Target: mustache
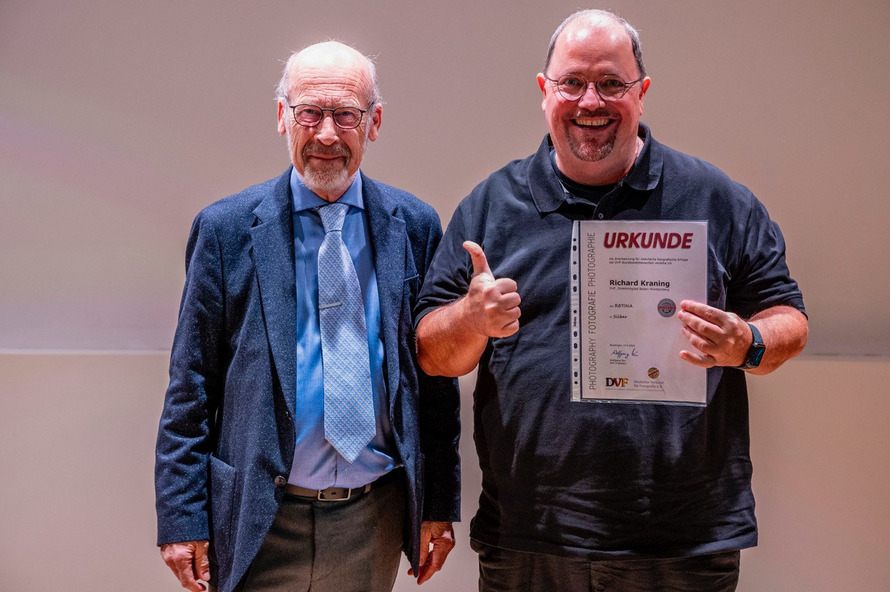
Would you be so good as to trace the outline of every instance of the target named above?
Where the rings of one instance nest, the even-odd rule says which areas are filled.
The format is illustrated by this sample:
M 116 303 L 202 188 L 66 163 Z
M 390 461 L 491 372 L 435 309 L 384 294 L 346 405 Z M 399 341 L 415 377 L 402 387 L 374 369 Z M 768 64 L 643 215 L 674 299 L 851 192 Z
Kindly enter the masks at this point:
M 614 117 L 615 113 L 610 109 L 604 107 L 600 107 L 594 110 L 584 109 L 579 109 L 573 114 L 573 118 L 581 118 Z
M 342 157 L 348 159 L 351 157 L 351 152 L 347 147 L 340 144 L 329 146 L 327 146 L 319 142 L 315 142 L 305 145 L 302 151 L 303 158 L 306 159 L 311 155 Z

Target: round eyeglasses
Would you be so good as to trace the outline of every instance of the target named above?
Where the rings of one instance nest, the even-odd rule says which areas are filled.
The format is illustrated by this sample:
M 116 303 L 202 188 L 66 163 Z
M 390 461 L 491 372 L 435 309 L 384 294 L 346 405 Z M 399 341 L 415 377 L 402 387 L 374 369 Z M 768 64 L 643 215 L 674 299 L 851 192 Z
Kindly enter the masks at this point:
M 545 75 L 547 80 L 553 83 L 558 93 L 565 99 L 569 101 L 576 101 L 581 99 L 590 85 L 594 86 L 595 91 L 602 100 L 617 100 L 623 97 L 634 84 L 642 81 L 643 77 L 627 82 L 617 77 L 609 76 L 590 82 L 580 76 L 572 74 L 567 74 L 553 80 Z
M 294 119 L 297 124 L 306 127 L 313 127 L 319 125 L 325 117 L 325 113 L 330 113 L 332 119 L 336 126 L 342 129 L 352 129 L 356 128 L 361 124 L 364 114 L 368 109 L 360 109 L 356 107 L 341 107 L 330 109 L 311 104 L 298 104 L 292 106 L 288 104 L 288 107 L 292 110 Z M 369 103 L 368 108 L 374 103 Z

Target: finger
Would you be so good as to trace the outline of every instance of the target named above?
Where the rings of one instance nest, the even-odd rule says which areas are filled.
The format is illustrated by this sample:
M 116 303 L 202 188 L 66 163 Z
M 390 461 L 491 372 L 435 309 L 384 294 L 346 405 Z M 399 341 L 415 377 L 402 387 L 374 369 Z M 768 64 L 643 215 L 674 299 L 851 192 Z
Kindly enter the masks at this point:
M 473 278 L 483 273 L 493 275 L 490 268 L 483 250 L 477 243 L 470 241 L 464 241 L 463 246 L 466 251 L 470 254 L 473 267 Z
M 429 540 L 432 548 L 428 556 L 428 560 L 422 564 L 417 584 L 421 584 L 428 580 L 437 572 L 442 568 L 448 555 L 455 545 L 454 532 L 451 523 L 447 522 L 434 522 L 429 524 Z
M 681 332 L 689 343 L 695 348 L 701 352 L 708 353 L 712 348 L 716 347 L 716 343 L 712 340 L 687 326 L 681 327 Z
M 521 312 L 519 308 L 514 308 L 500 312 L 497 319 L 492 319 L 492 324 L 490 328 L 491 333 L 490 337 L 507 337 L 517 332 L 520 326 L 520 320 Z
M 182 587 L 194 592 L 202 592 L 205 588 L 197 581 L 193 561 L 189 559 L 178 563 L 176 572 L 182 586 Z
M 519 319 L 521 315 L 521 311 L 517 306 L 506 310 L 498 309 L 495 314 L 493 313 L 485 330 L 489 337 L 499 338 L 509 336 L 517 332 L 520 326 Z
M 502 278 L 495 280 L 493 285 L 495 289 L 503 295 L 511 295 L 515 294 L 518 298 L 518 285 L 515 280 L 508 278 Z M 519 303 L 518 299 L 515 304 L 517 307 Z
M 423 573 L 426 562 L 427 564 L 429 553 L 429 546 L 428 537 L 421 540 L 420 554 L 418 562 L 419 569 L 419 573 Z
M 437 565 L 434 561 L 436 554 L 435 548 L 429 556 L 429 559 L 426 563 L 420 564 L 419 574 L 417 580 L 417 585 L 422 584 L 430 579 L 435 573 L 441 569 L 441 561 Z
M 485 294 L 489 299 L 486 308 L 493 313 L 504 316 L 510 320 L 515 320 L 521 313 L 519 306 L 521 303 L 521 298 L 517 292 L 500 293 L 497 289 L 492 290 L 487 290 Z
M 688 331 L 695 335 L 702 343 L 698 343 L 687 335 L 687 337 L 697 348 L 714 346 L 721 342 L 726 340 L 729 328 L 715 323 L 708 319 L 681 312 L 678 317 L 684 325 L 682 328 L 684 332 Z
M 421 569 L 421 573 L 417 584 L 421 584 L 428 580 L 437 572 L 441 570 L 449 553 L 454 548 L 454 543 L 453 539 L 443 538 L 434 539 L 432 552 L 429 555 L 429 560 L 425 563 Z
M 428 563 L 433 570 L 437 571 L 441 570 L 449 554 L 456 544 L 453 539 L 449 538 L 439 537 L 433 543 L 433 548 Z
M 715 325 L 719 325 L 719 315 L 725 314 L 720 310 L 709 306 L 705 304 L 689 300 L 683 300 L 680 305 L 680 312 L 678 316 L 698 319 L 704 322 L 710 323 Z
M 422 584 L 429 580 L 434 574 L 436 570 L 432 569 L 429 564 L 424 564 L 426 565 L 421 566 L 417 582 L 418 585 Z
M 706 317 L 704 311 L 682 310 L 676 315 L 681 322 L 697 331 L 712 330 L 718 330 L 719 326 L 710 319 Z
M 736 326 L 740 319 L 737 314 L 696 302 L 687 300 L 681 302 L 681 312 L 677 315 L 682 319 L 699 319 L 703 327 L 706 325 L 711 329 L 723 332 Z
M 703 303 L 691 300 L 684 300 L 680 302 L 680 309 L 699 317 L 706 318 L 711 311 L 718 310 Z
M 173 544 L 161 546 L 161 553 L 165 562 L 170 568 L 180 582 L 181 586 L 193 592 L 204 592 L 204 587 L 196 581 L 195 566 L 195 547 L 191 544 Z
M 195 565 L 195 571 L 198 578 L 205 581 L 209 581 L 210 577 L 209 560 L 208 552 L 209 542 L 206 541 L 198 543 L 196 550 Z
M 716 365 L 716 360 L 712 356 L 705 354 L 701 354 L 684 350 L 680 351 L 680 358 L 696 366 L 704 368 L 710 368 Z

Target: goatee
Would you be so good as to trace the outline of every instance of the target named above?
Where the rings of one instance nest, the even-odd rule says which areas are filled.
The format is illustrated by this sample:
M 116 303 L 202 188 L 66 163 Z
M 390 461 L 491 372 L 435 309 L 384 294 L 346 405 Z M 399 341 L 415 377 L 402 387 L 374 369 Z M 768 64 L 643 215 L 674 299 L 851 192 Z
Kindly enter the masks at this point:
M 347 170 L 347 164 L 351 158 L 351 153 L 347 147 L 341 145 L 333 146 L 326 146 L 317 144 L 307 144 L 304 148 L 301 155 L 304 167 L 303 179 L 306 186 L 319 195 L 332 194 L 341 194 L 351 185 L 351 179 Z M 310 158 L 310 155 L 322 156 L 332 156 L 339 157 L 332 160 L 320 161 Z

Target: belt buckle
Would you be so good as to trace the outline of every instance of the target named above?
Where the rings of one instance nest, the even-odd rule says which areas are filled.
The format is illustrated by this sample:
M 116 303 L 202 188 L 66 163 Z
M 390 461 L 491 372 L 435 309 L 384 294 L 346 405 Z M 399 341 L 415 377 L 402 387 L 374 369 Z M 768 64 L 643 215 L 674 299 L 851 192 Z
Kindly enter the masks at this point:
M 325 490 L 319 490 L 316 499 L 318 501 L 327 502 L 348 501 L 351 497 L 352 489 L 346 488 L 329 488 Z M 333 493 L 337 491 L 339 490 L 347 492 L 344 498 L 342 495 L 338 496 Z M 332 497 L 323 497 L 327 491 L 332 491 Z

